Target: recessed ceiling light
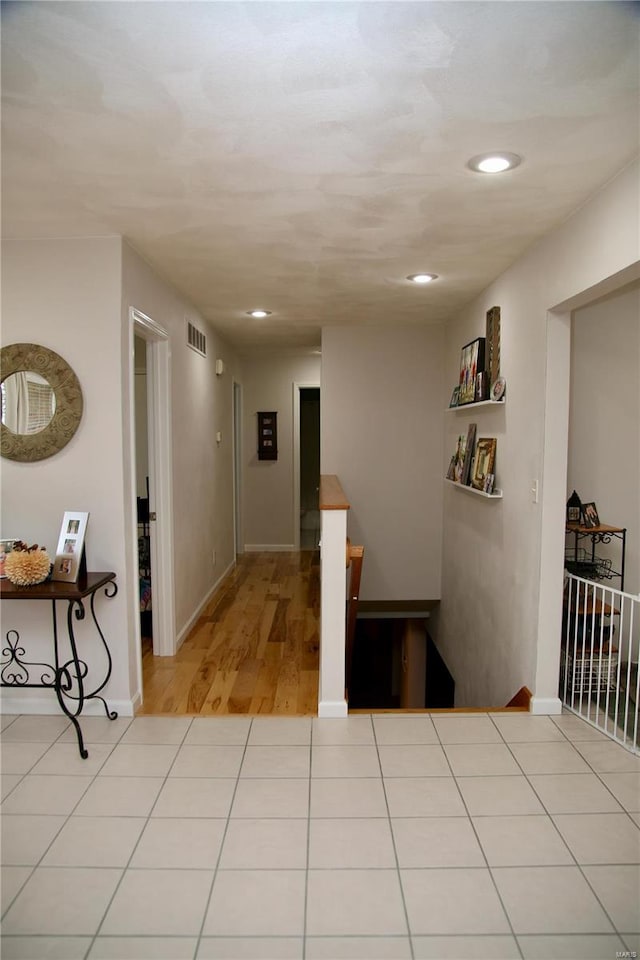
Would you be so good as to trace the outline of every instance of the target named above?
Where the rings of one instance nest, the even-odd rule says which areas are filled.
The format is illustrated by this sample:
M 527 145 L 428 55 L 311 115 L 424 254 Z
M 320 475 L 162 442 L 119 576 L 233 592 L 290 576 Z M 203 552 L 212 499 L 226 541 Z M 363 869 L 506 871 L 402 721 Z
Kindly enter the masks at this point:
M 504 152 L 496 152 L 494 153 L 488 153 L 475 156 L 468 161 L 468 167 L 476 172 L 487 173 L 500 173 L 514 168 L 521 163 L 522 158 L 514 153 Z
M 430 282 L 438 278 L 438 275 L 430 273 L 419 273 L 414 275 L 410 275 L 405 278 L 414 283 L 421 284 L 425 284 Z
M 254 309 L 256 310 L 247 311 L 247 315 L 249 315 L 255 318 L 263 318 L 271 315 L 271 311 L 267 311 L 262 309 Z

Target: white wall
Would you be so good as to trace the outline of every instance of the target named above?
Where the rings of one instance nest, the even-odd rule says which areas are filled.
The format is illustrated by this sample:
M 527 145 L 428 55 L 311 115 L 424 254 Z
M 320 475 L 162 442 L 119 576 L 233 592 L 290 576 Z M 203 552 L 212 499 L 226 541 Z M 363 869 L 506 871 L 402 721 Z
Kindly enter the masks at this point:
M 173 460 L 173 493 L 176 633 L 180 637 L 211 592 L 212 586 L 235 560 L 233 537 L 232 384 L 234 376 L 239 379 L 238 361 L 233 351 L 180 295 L 161 279 L 126 242 L 123 247 L 122 324 L 128 330 L 130 307 L 134 307 L 160 325 L 169 333 L 171 354 L 171 393 Z M 186 345 L 186 317 L 207 335 L 207 357 L 203 358 Z M 225 361 L 225 374 L 215 376 L 215 361 L 218 357 Z M 127 362 L 127 341 L 125 336 L 123 362 Z M 222 443 L 216 443 L 216 431 L 222 433 Z
M 562 422 L 565 391 L 568 405 L 569 378 L 568 355 L 565 384 L 559 383 L 547 356 L 547 342 L 554 340 L 564 320 L 547 312 L 577 306 L 579 300 L 604 293 L 610 277 L 633 268 L 640 256 L 638 221 L 638 167 L 629 167 L 579 211 L 512 266 L 447 326 L 446 353 L 447 386 L 441 397 L 444 403 L 458 374 L 460 347 L 475 336 L 484 335 L 486 311 L 495 304 L 502 307 L 502 372 L 508 381 L 504 422 L 497 424 L 499 481 L 504 490 L 504 501 L 487 503 L 449 490 L 445 499 L 443 542 L 443 583 L 438 638 L 439 647 L 456 681 L 456 700 L 463 705 L 504 705 L 522 685 L 527 685 L 541 701 L 557 697 L 557 666 L 559 653 L 567 434 Z M 559 417 L 560 441 L 545 445 L 545 397 L 547 389 L 558 399 L 557 410 L 550 408 L 549 418 Z M 539 504 L 532 503 L 531 480 L 554 474 L 563 478 L 546 489 L 541 486 Z M 451 435 L 442 455 L 442 470 L 449 463 Z M 489 419 L 478 411 L 478 423 L 488 430 Z
M 294 518 L 294 499 L 293 438 L 294 410 L 293 383 L 311 385 L 320 383 L 320 356 L 301 356 L 262 357 L 245 358 L 242 363 L 244 440 L 242 465 L 244 484 L 243 516 L 245 549 L 292 549 L 295 541 Z M 278 415 L 277 423 L 278 461 L 259 461 L 257 454 L 257 411 L 276 411 Z
M 595 501 L 602 522 L 627 528 L 625 590 L 640 594 L 640 288 L 636 286 L 574 312 L 572 327 L 570 431 L 569 435 L 568 494 L 575 488 L 583 501 Z M 611 545 L 598 547 L 598 555 L 609 557 L 619 570 L 620 545 L 614 541 Z M 619 588 L 621 582 L 612 579 L 609 585 Z
M 323 328 L 321 408 L 321 473 L 338 475 L 350 507 L 347 530 L 352 541 L 365 547 L 360 599 L 382 601 L 437 599 L 440 595 L 440 566 L 442 499 L 441 459 L 443 419 L 443 332 L 440 326 L 330 327 Z
M 130 395 L 127 375 L 130 357 L 129 307 L 135 307 L 169 330 L 172 355 L 174 538 L 176 582 L 176 634 L 187 627 L 221 575 L 233 562 L 232 427 L 232 378 L 240 374 L 234 353 L 168 285 L 120 238 L 74 240 L 4 240 L 2 250 L 2 288 L 3 344 L 27 341 L 40 343 L 61 354 L 76 372 L 84 393 L 84 414 L 78 431 L 63 452 L 33 465 L 2 460 L 2 534 L 44 544 L 54 552 L 64 510 L 88 511 L 87 559 L 90 570 L 115 570 L 119 587 L 116 598 L 99 602 L 98 614 L 113 655 L 113 675 L 104 695 L 117 709 L 130 710 L 138 695 L 138 652 L 135 645 L 134 619 L 137 615 L 137 591 L 133 590 L 136 530 L 132 522 L 135 488 L 131 482 Z M 51 660 L 50 611 L 46 604 L 3 603 L 3 630 L 16 629 L 29 644 L 28 659 Z M 185 346 L 185 314 L 207 333 L 209 353 L 205 360 Z M 31 690 L 19 696 L 20 710 L 58 710 L 51 694 Z M 99 647 L 90 635 L 87 622 L 77 626 L 86 636 L 87 661 L 99 668 Z M 216 378 L 213 365 L 219 356 L 226 362 L 226 375 Z M 4 710 L 17 702 L 12 690 L 3 692 Z M 215 431 L 222 431 L 222 444 L 215 443 Z
M 122 494 L 123 475 L 120 316 L 121 239 L 117 238 L 70 240 L 38 240 L 4 239 L 2 246 L 2 345 L 17 342 L 37 342 L 59 353 L 75 371 L 83 391 L 84 409 L 79 429 L 69 444 L 57 455 L 36 463 L 18 463 L 2 459 L 2 536 L 15 536 L 44 545 L 54 555 L 63 514 L 67 509 L 90 512 L 86 543 L 87 560 L 90 571 L 115 571 L 122 588 L 125 565 L 124 512 Z M 113 674 L 107 691 L 111 700 L 129 700 L 128 639 L 126 624 L 126 591 L 121 589 L 115 599 L 98 599 L 96 609 L 114 656 Z M 50 604 L 36 602 L 3 603 L 3 635 L 11 628 L 19 630 L 27 648 L 27 658 L 52 662 Z M 77 625 L 89 662 L 98 668 L 102 663 L 87 620 Z M 21 704 L 58 710 L 53 694 L 28 689 L 21 698 Z M 12 691 L 3 690 L 4 710 L 16 701 Z

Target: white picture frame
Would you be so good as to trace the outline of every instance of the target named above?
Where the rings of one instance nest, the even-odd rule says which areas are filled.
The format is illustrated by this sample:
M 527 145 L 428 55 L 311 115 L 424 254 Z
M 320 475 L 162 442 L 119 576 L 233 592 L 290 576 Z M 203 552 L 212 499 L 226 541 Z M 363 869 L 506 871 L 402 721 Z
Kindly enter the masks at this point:
M 52 574 L 52 581 L 76 582 L 81 572 L 86 572 L 85 551 L 85 539 L 89 513 L 72 511 L 66 511 L 64 515 L 61 527 Z

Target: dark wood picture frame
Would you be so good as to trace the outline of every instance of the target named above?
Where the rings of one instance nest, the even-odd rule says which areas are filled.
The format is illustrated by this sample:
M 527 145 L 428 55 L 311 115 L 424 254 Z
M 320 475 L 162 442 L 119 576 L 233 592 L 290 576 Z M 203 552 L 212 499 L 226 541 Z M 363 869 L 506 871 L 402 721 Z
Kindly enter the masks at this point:
M 263 411 L 257 413 L 258 423 L 258 460 L 274 461 L 278 459 L 277 436 L 277 411 Z
M 581 505 L 582 525 L 586 528 L 592 529 L 600 526 L 600 521 L 595 502 L 588 502 Z
M 489 377 L 489 387 L 491 388 L 496 381 L 500 376 L 500 339 L 501 307 L 495 306 L 486 312 L 486 367 Z
M 459 394 L 458 405 L 475 402 L 476 381 L 477 373 L 485 370 L 485 347 L 486 341 L 484 337 L 479 337 L 465 345 L 462 349 L 461 354 L 459 384 Z

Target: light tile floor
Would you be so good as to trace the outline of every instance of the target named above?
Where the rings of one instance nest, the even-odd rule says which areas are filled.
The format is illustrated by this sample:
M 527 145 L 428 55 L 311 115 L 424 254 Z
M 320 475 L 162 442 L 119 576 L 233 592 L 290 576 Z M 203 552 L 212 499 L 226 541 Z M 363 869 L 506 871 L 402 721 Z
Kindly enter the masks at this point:
M 539 958 L 580 960 L 631 956 L 640 949 L 640 760 L 577 718 L 497 714 L 475 715 L 352 716 L 343 721 L 306 718 L 86 718 L 82 721 L 90 758 L 79 758 L 73 730 L 61 717 L 2 717 L 2 958 L 74 960 L 382 960 Z

